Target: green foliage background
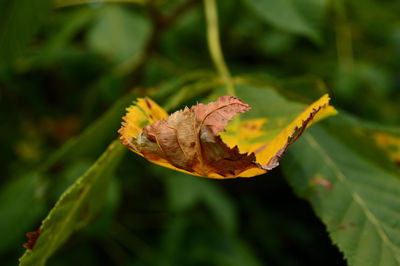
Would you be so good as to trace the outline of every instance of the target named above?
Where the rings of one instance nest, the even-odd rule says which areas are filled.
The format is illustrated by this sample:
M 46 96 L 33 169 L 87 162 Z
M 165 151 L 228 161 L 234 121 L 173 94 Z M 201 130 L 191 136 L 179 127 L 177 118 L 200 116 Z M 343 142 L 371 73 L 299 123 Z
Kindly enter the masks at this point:
M 114 142 L 125 108 L 137 97 L 149 96 L 170 111 L 201 101 L 210 101 L 227 92 L 226 78 L 215 71 L 207 43 L 207 25 L 203 2 L 198 0 L 151 1 L 5 0 L 0 3 L 0 241 L 0 265 L 15 265 L 24 252 L 25 233 L 37 230 L 43 221 L 44 231 L 33 250 L 24 254 L 21 265 L 129 265 L 347 265 L 400 265 L 400 168 L 374 143 L 373 134 L 380 131 L 400 138 L 400 7 L 399 1 L 357 0 L 245 0 L 217 1 L 221 46 L 239 97 L 253 107 L 250 117 L 270 117 L 279 121 L 295 116 L 302 108 L 325 93 L 329 93 L 340 114 L 313 126 L 290 149 L 281 166 L 267 174 L 249 179 L 211 180 L 190 176 L 153 165 Z

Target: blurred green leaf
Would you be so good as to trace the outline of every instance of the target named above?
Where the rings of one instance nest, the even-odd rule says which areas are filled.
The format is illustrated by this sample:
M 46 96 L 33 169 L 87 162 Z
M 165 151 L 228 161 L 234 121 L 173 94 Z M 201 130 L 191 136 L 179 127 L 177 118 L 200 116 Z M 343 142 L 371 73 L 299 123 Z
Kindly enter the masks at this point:
M 168 99 L 168 102 L 164 106 L 164 110 L 171 110 L 176 107 L 183 103 L 187 100 L 195 97 L 195 96 L 210 92 L 217 87 L 221 86 L 223 84 L 223 80 L 215 76 L 211 75 L 210 77 L 205 77 L 201 80 L 196 80 L 195 82 L 187 84 L 182 84 L 182 87 L 179 88 L 179 91 L 175 91 Z
M 2 0 L 0 3 L 0 57 L 1 58 L 0 65 L 11 61 L 21 54 L 23 50 L 44 21 L 48 12 L 49 12 L 51 5 L 51 0 L 39 0 L 35 1 L 27 0 Z
M 374 226 L 351 198 L 356 192 L 398 250 L 398 182 L 400 167 L 385 154 L 393 150 L 394 143 L 381 138 L 388 149 L 386 153 L 375 144 L 377 131 L 400 137 L 398 125 L 400 121 L 399 59 L 400 55 L 399 0 L 360 0 L 344 1 L 309 0 L 241 0 L 235 1 L 217 1 L 223 54 L 235 79 L 236 95 L 251 105 L 252 111 L 241 116 L 241 121 L 268 116 L 262 130 L 271 138 L 305 106 L 325 93 L 329 93 L 340 114 L 311 127 L 289 151 L 280 168 L 253 179 L 209 180 L 173 173 L 152 165 L 134 154 L 118 167 L 118 179 L 114 178 L 101 196 L 106 198 L 100 215 L 91 224 L 69 239 L 47 264 L 52 265 L 234 265 L 345 265 L 339 249 L 332 245 L 324 226 L 313 214 L 307 201 L 297 200 L 281 174 L 290 168 L 290 179 L 302 196 L 311 201 L 318 215 L 328 226 L 329 232 L 352 265 L 374 264 L 375 254 L 382 255 L 380 266 L 392 255 Z M 62 193 L 87 171 L 117 134 L 124 110 L 136 97 L 149 96 L 170 111 L 207 99 L 211 101 L 227 92 L 223 81 L 212 69 L 207 47 L 203 4 L 201 0 L 51 0 L 0 0 L 0 111 L 1 115 L 0 132 L 0 265 L 13 265 L 22 253 L 26 232 L 35 230 Z M 312 136 L 348 180 L 344 185 L 335 175 L 335 170 L 306 137 Z M 358 224 L 345 223 L 347 218 L 359 214 L 365 219 Z M 343 222 L 330 222 L 329 218 L 346 212 Z M 140 86 L 125 97 L 118 100 L 132 86 Z M 314 179 L 313 172 L 326 174 L 326 179 L 321 175 Z M 350 243 L 360 241 L 357 249 Z M 71 117 L 71 122 L 64 123 L 66 117 Z M 347 61 L 349 68 L 341 68 Z
M 400 217 L 397 212 L 400 206 L 400 175 L 377 166 L 370 160 L 351 150 L 351 146 L 346 145 L 335 137 L 336 132 L 331 128 L 327 131 L 322 126 L 316 125 L 289 149 L 289 155 L 283 162 L 283 169 L 289 182 L 299 196 L 303 197 L 310 201 L 316 213 L 324 222 L 333 241 L 343 253 L 350 265 L 400 265 L 400 260 Z
M 92 224 L 84 229 L 85 232 L 90 234 L 97 235 L 102 235 L 106 231 L 110 229 L 114 224 L 115 217 L 122 198 L 122 190 L 121 185 L 119 179 L 114 178 L 108 187 L 105 193 L 106 193 L 105 198 L 106 196 L 105 202 L 103 208 L 99 217 L 96 217 L 96 221 Z
M 171 79 L 166 82 L 163 82 L 161 86 L 160 86 L 152 97 L 159 102 L 166 102 L 166 98 L 168 103 L 162 107 L 169 111 L 168 105 L 172 106 L 169 108 L 175 107 L 182 103 L 176 101 L 175 105 L 169 104 L 171 100 L 170 98 L 177 98 L 177 95 L 182 96 L 179 94 L 184 94 L 185 97 L 179 97 L 180 101 L 181 99 L 187 100 L 187 95 L 194 95 L 188 92 L 186 93 L 176 93 L 178 89 L 187 88 L 183 90 L 187 90 L 191 91 L 190 85 L 194 85 L 202 81 L 210 80 L 213 81 L 218 78 L 216 74 L 212 72 L 208 71 L 193 71 L 195 72 L 190 72 Z
M 183 211 L 191 207 L 202 199 L 202 195 L 203 187 L 207 187 L 206 181 L 201 179 L 178 173 L 173 173 L 165 179 L 168 196 L 168 204 L 172 211 L 178 212 Z
M 90 47 L 104 55 L 116 63 L 120 64 L 129 62 L 129 64 L 134 64 L 139 61 L 144 52 L 145 45 L 150 36 L 151 30 L 151 25 L 149 19 L 141 14 L 128 11 L 128 10 L 118 6 L 106 6 L 99 11 L 97 20 L 88 35 L 88 43 Z
M 385 125 L 374 122 L 369 121 L 361 120 L 356 117 L 349 114 L 347 114 L 347 118 L 355 125 L 357 125 L 368 131 L 375 131 L 383 132 L 391 134 L 398 136 L 400 136 L 400 127 L 396 126 Z
M 205 190 L 204 189 L 203 199 L 206 205 L 209 209 L 216 219 L 226 231 L 232 233 L 236 231 L 238 227 L 238 217 L 237 208 L 236 208 L 232 198 L 229 197 L 220 187 L 216 185 L 210 186 Z
M 306 104 L 310 104 L 317 99 L 323 95 L 328 93 L 327 87 L 323 81 L 319 78 L 313 75 L 309 75 L 293 77 L 281 80 L 265 74 L 266 73 L 257 73 L 251 75 L 241 76 L 236 78 L 236 82 L 238 85 L 243 84 L 255 87 L 268 88 L 275 90 L 279 95 L 291 101 L 296 102 L 301 102 Z
M 0 233 L 4 230 L 7 234 L 7 238 L 0 239 L 0 253 L 2 253 L 20 241 L 22 237 L 28 230 L 32 230 L 33 224 L 39 219 L 47 205 L 45 198 L 42 194 L 48 189 L 46 179 L 46 173 L 51 167 L 57 163 L 66 163 L 70 161 L 75 161 L 84 157 L 90 157 L 91 152 L 97 154 L 97 150 L 104 149 L 106 141 L 110 141 L 117 136 L 116 130 L 119 126 L 124 109 L 134 98 L 135 93 L 133 91 L 118 101 L 101 117 L 91 125 L 79 136 L 71 139 L 61 148 L 52 155 L 35 170 L 26 175 L 15 177 L 12 181 L 1 188 L 0 197 Z M 32 208 L 32 202 L 35 202 L 35 208 Z M 22 219 L 24 224 L 19 223 Z M 16 204 L 15 207 L 11 208 L 14 204 Z
M 58 162 L 63 161 L 74 160 L 79 157 L 87 156 L 94 151 L 97 152 L 105 148 L 106 143 L 118 136 L 116 131 L 120 126 L 121 121 L 120 119 L 124 113 L 124 109 L 135 99 L 136 92 L 133 90 L 120 99 L 105 113 L 84 130 L 79 136 L 71 138 L 68 142 L 46 161 L 42 166 L 42 168 L 46 169 Z
M 11 248 L 20 241 L 26 232 L 33 229 L 32 226 L 43 214 L 47 204 L 43 194 L 48 188 L 45 181 L 46 179 L 45 173 L 53 166 L 58 163 L 65 164 L 87 157 L 95 158 L 100 151 L 105 148 L 106 143 L 117 136 L 117 129 L 119 128 L 124 110 L 135 98 L 136 92 L 132 91 L 119 100 L 104 114 L 83 131 L 79 136 L 72 138 L 45 161 L 32 173 L 22 176 L 16 177 L 9 183 L 3 186 L 0 191 L 0 219 L 3 223 L 0 229 L 7 233 L 7 238 L 0 239 L 0 254 Z M 178 80 L 172 80 L 161 86 L 159 90 L 155 91 L 152 97 L 159 100 L 164 99 L 175 91 L 177 87 L 182 86 L 188 82 L 196 84 L 195 80 L 204 77 L 209 77 L 209 74 L 191 74 L 180 77 Z M 185 97 L 180 97 L 179 99 L 173 100 L 173 104 L 168 102 L 172 108 L 188 99 Z M 31 208 L 32 198 L 36 191 L 42 191 L 35 200 L 37 209 Z M 17 221 L 24 219 L 24 226 L 15 227 Z M 24 191 L 24 196 L 30 198 L 26 200 L 21 197 L 20 190 Z M 55 180 L 55 187 L 62 189 L 57 183 L 63 180 Z M 187 90 L 191 90 L 190 96 L 193 92 L 188 84 Z M 13 204 L 17 204 L 15 208 L 9 209 Z
M 53 165 L 60 162 L 65 163 L 86 157 L 102 147 L 106 141 L 108 141 L 117 135 L 116 131 L 119 127 L 120 123 L 120 117 L 122 117 L 124 108 L 129 105 L 134 98 L 135 92 L 132 91 L 118 101 L 101 117 L 87 128 L 80 136 L 73 138 L 46 161 L 41 166 L 38 171 L 42 177 L 44 172 L 47 171 Z M 31 201 L 26 201 L 22 202 L 18 201 L 18 208 L 22 211 L 14 213 L 17 214 L 13 218 L 17 220 L 24 216 L 24 207 L 29 208 Z M 159 90 L 155 91 L 153 95 L 155 99 L 161 98 L 164 93 L 169 94 L 169 90 L 174 89 L 168 82 L 166 85 Z M 0 207 L 9 208 L 6 204 L 10 201 L 15 201 L 19 192 L 17 190 L 13 190 L 16 194 L 10 196 L 8 201 L 0 202 Z M 40 184 L 33 184 L 26 189 L 31 192 L 40 188 L 44 189 L 42 180 Z M 25 219 L 27 226 L 37 219 L 42 212 L 37 215 L 27 216 Z M 15 230 L 15 237 L 18 238 L 28 229 L 25 227 L 21 227 L 21 230 Z M 182 101 L 187 99 L 187 96 L 174 101 L 175 104 L 180 104 Z M 41 204 L 44 204 L 44 199 L 40 198 Z M 11 227 L 5 227 L 5 230 L 9 230 Z M 195 94 L 192 90 L 190 95 Z M 6 187 L 3 189 L 6 190 L 10 188 Z M 196 84 L 195 80 L 191 80 L 195 84 Z M 202 90 L 196 93 L 198 93 L 204 92 Z M 197 74 L 193 77 L 196 78 Z
M 40 218 L 45 213 L 47 206 L 42 197 L 46 187 L 46 184 L 41 180 L 41 176 L 37 173 L 34 172 L 12 180 L 7 185 L 3 187 L 0 196 L 0 233 L 3 237 L 0 240 L 0 255 L 11 248 L 21 241 L 25 233 L 31 230 L 32 222 Z
M 40 228 L 40 235 L 35 244 L 33 250 L 27 250 L 20 260 L 20 265 L 45 265 L 47 260 L 69 237 L 72 233 L 81 228 L 93 220 L 100 210 L 107 194 L 107 189 L 114 175 L 114 171 L 126 148 L 117 141 L 114 141 L 92 167 L 82 176 L 64 193 L 46 218 L 43 222 Z
M 270 31 L 266 34 L 262 34 L 259 38 L 258 42 L 255 43 L 256 47 L 266 54 L 274 56 L 281 56 L 288 52 L 288 51 L 294 47 L 295 43 L 295 36 L 292 35 L 286 32 L 278 31 Z
M 344 111 L 340 111 L 339 115 L 335 116 L 328 120 L 324 121 L 324 128 L 330 132 L 334 132 L 334 136 L 338 139 L 345 145 L 350 148 L 360 156 L 366 159 L 371 163 L 376 165 L 381 168 L 394 172 L 399 170 L 396 164 L 393 163 L 385 152 L 378 146 L 374 137 L 377 132 L 390 134 L 400 136 L 400 130 L 395 127 L 388 127 L 360 120 L 350 115 Z
M 281 29 L 294 33 L 304 35 L 317 42 L 321 42 L 322 38 L 320 31 L 325 16 L 327 5 L 327 0 L 247 0 L 243 0 L 253 12 L 266 22 Z
M 158 265 L 174 265 L 179 264 L 176 259 L 179 257 L 183 244 L 184 246 L 185 231 L 188 231 L 189 222 L 187 217 L 181 214 L 173 218 L 169 225 L 169 226 L 163 235 L 162 242 L 162 253 L 159 259 Z
M 67 15 L 68 19 L 61 29 L 49 38 L 48 42 L 44 45 L 42 55 L 46 62 L 53 60 L 66 48 L 68 43 L 92 20 L 95 13 L 94 9 L 86 8 L 79 8 Z
M 260 261 L 255 255 L 252 249 L 245 243 L 237 239 L 231 239 L 228 244 L 227 252 L 223 253 L 216 253 L 216 258 L 220 265 L 241 266 L 242 265 L 250 266 L 269 265 L 269 264 Z
M 168 195 L 168 202 L 171 209 L 176 212 L 181 212 L 193 207 L 197 204 L 204 203 L 211 212 L 220 226 L 228 232 L 235 232 L 237 225 L 237 216 L 236 209 L 232 201 L 225 192 L 220 189 L 216 184 L 209 180 L 188 175 L 181 173 L 172 173 L 165 178 Z

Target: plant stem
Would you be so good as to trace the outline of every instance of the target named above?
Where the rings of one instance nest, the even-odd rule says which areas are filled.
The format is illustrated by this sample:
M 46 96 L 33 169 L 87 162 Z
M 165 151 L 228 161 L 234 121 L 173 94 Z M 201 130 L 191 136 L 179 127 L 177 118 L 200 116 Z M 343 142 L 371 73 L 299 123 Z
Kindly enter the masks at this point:
M 209 51 L 214 64 L 219 74 L 224 80 L 226 84 L 228 94 L 235 96 L 235 92 L 233 80 L 225 61 L 222 51 L 220 43 L 219 29 L 218 20 L 217 8 L 215 0 L 204 0 L 207 25 L 207 39 Z
M 60 8 L 72 6 L 89 4 L 93 4 L 98 3 L 102 4 L 109 3 L 126 3 L 141 4 L 145 4 L 146 2 L 146 0 L 70 0 L 66 1 L 58 0 L 54 0 L 54 5 L 53 3 L 54 8 Z
M 344 4 L 341 0 L 336 0 L 335 5 L 337 19 L 336 28 L 336 38 L 337 48 L 338 64 L 339 70 L 346 72 L 352 72 L 354 68 L 354 60 L 352 44 L 352 38 L 351 29 L 348 22 L 347 17 L 346 10 Z

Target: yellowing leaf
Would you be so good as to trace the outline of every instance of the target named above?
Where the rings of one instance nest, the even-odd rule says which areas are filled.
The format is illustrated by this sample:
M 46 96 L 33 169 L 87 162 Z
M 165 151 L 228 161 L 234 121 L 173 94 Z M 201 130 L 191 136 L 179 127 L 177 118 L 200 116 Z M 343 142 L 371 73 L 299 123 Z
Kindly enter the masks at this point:
M 248 151 L 251 152 L 255 152 L 259 163 L 267 165 L 267 168 L 271 169 L 277 166 L 279 161 L 286 151 L 289 146 L 300 136 L 307 127 L 311 125 L 311 124 L 314 119 L 318 120 L 319 117 L 325 117 L 336 113 L 336 110 L 331 106 L 329 106 L 329 101 L 330 99 L 328 95 L 325 95 L 308 107 L 290 124 L 276 137 L 269 143 L 265 144 L 265 148 L 254 151 Z
M 225 132 L 221 132 L 220 136 L 225 143 L 230 147 L 237 146 L 239 147 L 240 152 L 245 152 L 250 153 L 255 151 L 265 145 L 266 141 L 266 134 L 267 132 L 263 130 L 263 126 L 267 123 L 267 118 L 255 118 L 257 119 L 246 120 L 239 123 L 233 123 L 227 127 Z
M 400 137 L 391 135 L 387 133 L 379 132 L 374 133 L 374 138 L 378 146 L 385 150 L 387 154 L 390 158 L 391 159 L 398 164 L 400 164 Z
M 313 119 L 334 114 L 336 110 L 329 105 L 329 98 L 327 94 L 310 106 L 273 139 L 267 141 L 262 138 L 265 133 L 262 129 L 263 124 L 267 122 L 269 118 L 261 118 L 241 122 L 236 134 L 220 134 L 236 114 L 245 112 L 251 109 L 248 105 L 243 103 L 240 99 L 227 95 L 219 98 L 215 101 L 205 105 L 200 104 L 175 112 L 168 117 L 165 111 L 150 99 L 139 99 L 137 104 L 128 108 L 122 127 L 119 131 L 123 143 L 133 151 L 143 156 L 150 161 L 159 165 L 194 175 L 212 178 L 222 178 L 249 177 L 265 173 L 279 165 L 279 161 L 289 147 L 311 123 Z
M 127 113 L 123 118 L 124 122 L 121 124 L 123 125 L 118 132 L 120 133 L 123 144 L 129 146 L 129 142 L 132 138 L 132 136 L 137 136 L 141 132 L 143 127 L 150 124 L 168 117 L 168 114 L 159 106 L 155 102 L 148 98 L 138 98 L 136 104 L 131 106 L 126 109 Z

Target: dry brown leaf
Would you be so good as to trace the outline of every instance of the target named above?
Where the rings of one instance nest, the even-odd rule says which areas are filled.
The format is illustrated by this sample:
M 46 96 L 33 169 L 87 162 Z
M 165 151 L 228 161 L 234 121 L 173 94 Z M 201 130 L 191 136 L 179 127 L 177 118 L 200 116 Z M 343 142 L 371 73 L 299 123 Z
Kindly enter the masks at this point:
M 220 97 L 217 101 L 206 104 L 199 104 L 176 112 L 167 117 L 166 113 L 155 103 L 149 99 L 140 99 L 136 105 L 129 108 L 122 127 L 119 132 L 121 135 L 122 143 L 126 145 L 132 150 L 154 163 L 180 171 L 199 176 L 214 178 L 250 177 L 264 173 L 277 166 L 279 161 L 287 149 L 301 134 L 317 113 L 324 109 L 330 112 L 334 109 L 328 104 L 330 98 L 326 95 L 309 107 L 295 120 L 277 136 L 274 140 L 262 145 L 262 149 L 252 150 L 247 153 L 240 153 L 238 146 L 230 147 L 224 143 L 219 135 L 236 114 L 248 111 L 252 108 L 235 97 L 227 95 Z M 146 116 L 151 123 L 140 130 L 137 124 L 146 121 Z M 262 157 L 256 159 L 255 153 L 259 153 Z M 161 120 L 154 121 L 151 117 L 157 117 Z
M 224 130 L 228 123 L 236 114 L 245 112 L 252 109 L 237 98 L 230 96 L 223 96 L 216 101 L 206 105 L 201 104 L 178 111 L 169 116 L 167 120 L 163 119 L 156 122 L 149 126 L 146 126 L 133 143 L 133 148 L 138 152 L 151 161 L 156 161 L 160 159 L 167 161 L 177 168 L 185 170 L 192 173 L 196 173 L 202 176 L 208 176 L 214 172 L 222 176 L 234 176 L 251 167 L 254 167 L 255 159 L 255 155 L 240 154 L 237 147 L 231 149 L 222 141 L 218 133 Z

